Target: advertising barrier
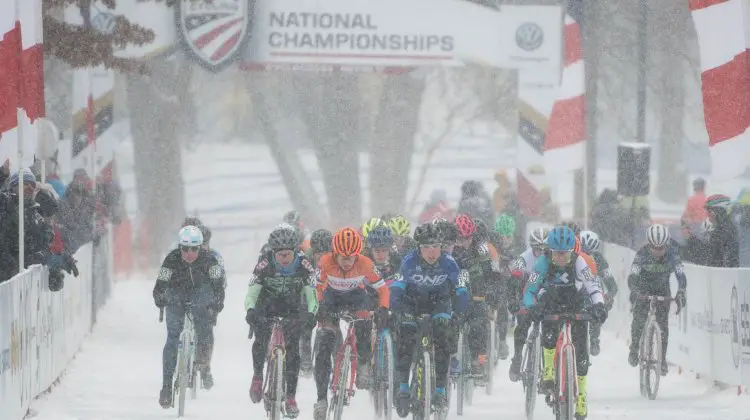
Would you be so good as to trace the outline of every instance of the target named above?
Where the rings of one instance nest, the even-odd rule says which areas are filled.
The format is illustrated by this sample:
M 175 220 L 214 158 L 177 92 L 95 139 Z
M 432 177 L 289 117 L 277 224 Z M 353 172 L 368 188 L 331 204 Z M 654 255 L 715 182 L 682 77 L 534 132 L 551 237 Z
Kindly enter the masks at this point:
M 63 290 L 51 292 L 48 286 L 48 269 L 44 266 L 32 266 L 11 279 L 0 284 L 0 420 L 20 420 L 24 418 L 32 401 L 40 394 L 48 389 L 61 375 L 79 349 L 82 342 L 90 331 L 93 324 L 92 314 L 105 302 L 111 288 L 112 277 L 106 261 L 111 261 L 109 236 L 104 236 L 96 250 L 92 243 L 82 246 L 74 255 L 79 273 L 78 277 L 65 273 Z M 100 259 L 103 269 L 94 270 L 94 258 Z M 98 304 L 94 305 L 93 295 L 96 289 Z
M 676 316 L 676 306 L 672 305 L 669 318 L 669 338 L 667 360 L 680 368 L 729 386 L 750 386 L 750 269 L 715 268 L 684 264 L 687 281 L 687 306 Z M 605 327 L 625 340 L 630 340 L 631 315 L 627 279 L 635 251 L 607 243 L 603 252 L 617 281 L 620 292 Z M 676 292 L 676 280 L 672 277 L 672 293 Z

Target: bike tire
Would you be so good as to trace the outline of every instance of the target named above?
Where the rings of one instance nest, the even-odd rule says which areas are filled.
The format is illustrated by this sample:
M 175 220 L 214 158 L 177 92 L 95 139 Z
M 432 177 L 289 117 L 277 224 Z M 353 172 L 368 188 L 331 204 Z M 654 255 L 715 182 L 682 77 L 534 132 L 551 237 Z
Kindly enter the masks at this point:
M 458 361 L 459 365 L 459 374 L 453 375 L 456 388 L 456 412 L 458 416 L 462 416 L 463 412 L 465 397 L 465 384 L 464 377 L 463 354 L 463 343 L 464 337 L 462 332 L 459 335 L 455 357 Z
M 647 355 L 647 349 L 651 347 L 650 341 L 651 337 L 647 333 L 651 327 L 651 323 L 647 321 L 639 341 L 639 383 L 640 393 L 643 398 L 648 397 L 648 374 L 649 376 L 648 367 L 649 359 Z
M 384 354 L 383 368 L 385 369 L 383 377 L 385 383 L 381 383 L 381 389 L 383 417 L 386 420 L 391 420 L 394 403 L 393 398 L 394 392 L 393 385 L 395 381 L 394 375 L 395 373 L 395 356 L 392 337 L 389 331 L 385 330 L 381 338 Z
M 666 363 L 666 361 L 662 360 L 662 351 L 661 332 L 657 326 L 653 325 L 652 324 L 650 333 L 651 339 L 649 340 L 652 346 L 648 349 L 649 357 L 649 374 L 647 374 L 647 395 L 649 400 L 655 400 L 657 397 L 660 383 L 662 363 Z
M 528 343 L 524 351 L 524 359 L 522 379 L 525 390 L 525 412 L 526 420 L 533 420 L 535 409 L 537 399 L 539 380 L 541 359 L 540 355 L 541 349 L 541 339 L 537 334 L 533 342 Z
M 471 376 L 472 367 L 471 352 L 469 345 L 468 334 L 464 334 L 461 365 L 462 369 L 462 376 L 464 383 L 464 403 L 471 406 L 473 402 L 473 394 L 475 386 L 474 380 Z
M 190 394 L 191 400 L 196 400 L 198 391 L 199 383 L 199 373 L 195 365 L 194 358 L 194 354 L 191 354 L 190 358 L 190 362 L 188 363 L 189 371 L 191 372 L 190 377 L 190 390 L 191 390 Z
M 274 356 L 273 358 L 274 362 L 274 373 L 273 386 L 272 407 L 271 420 L 282 420 L 282 414 L 283 398 L 285 394 L 283 389 L 284 381 L 284 351 L 280 348 L 276 348 L 273 350 Z
M 185 413 L 185 406 L 186 392 L 188 380 L 187 361 L 187 353 L 184 349 L 183 343 L 180 343 L 180 348 L 178 351 L 178 360 L 176 372 L 178 376 L 177 379 L 178 409 L 178 417 L 183 417 Z
M 566 346 L 562 352 L 562 358 L 558 364 L 557 375 L 559 381 L 564 381 L 564 388 L 561 395 L 559 391 L 558 394 L 561 398 L 558 402 L 558 420 L 574 420 L 577 396 L 575 391 L 577 379 L 575 375 L 575 358 L 572 346 Z M 558 382 L 558 386 L 562 383 Z
M 487 381 L 485 387 L 485 391 L 488 396 L 492 395 L 494 380 L 494 372 L 496 353 L 499 353 L 496 347 L 497 343 L 496 330 L 496 323 L 494 320 L 490 320 L 488 343 L 489 350 L 487 356 L 486 369 Z
M 422 360 L 422 377 L 423 379 L 421 385 L 423 393 L 422 403 L 423 405 L 421 420 L 430 420 L 432 411 L 432 390 L 434 389 L 433 378 L 432 374 L 433 370 L 430 352 L 424 351 L 421 356 Z
M 344 349 L 338 376 L 336 380 L 337 386 L 330 405 L 327 420 L 341 420 L 344 406 L 346 402 L 347 393 L 350 381 L 350 374 L 352 349 L 348 344 Z

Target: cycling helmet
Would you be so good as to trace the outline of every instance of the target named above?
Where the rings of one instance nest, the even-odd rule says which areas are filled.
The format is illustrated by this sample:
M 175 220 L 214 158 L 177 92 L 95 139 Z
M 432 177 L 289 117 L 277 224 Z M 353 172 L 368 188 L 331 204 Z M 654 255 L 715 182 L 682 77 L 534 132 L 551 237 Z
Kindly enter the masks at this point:
M 385 225 L 385 221 L 384 223 L 383 220 L 379 218 L 373 217 L 368 220 L 363 224 L 361 229 L 362 235 L 366 239 L 368 235 L 371 230 L 377 226 Z
M 332 241 L 333 250 L 335 254 L 345 256 L 352 256 L 360 254 L 363 246 L 361 236 L 356 230 L 347 227 L 340 230 L 336 233 Z
M 716 209 L 721 208 L 725 209 L 728 208 L 731 202 L 730 198 L 728 196 L 721 194 L 710 195 L 707 199 L 704 206 L 708 209 Z
M 654 224 L 649 226 L 647 232 L 647 238 L 650 245 L 657 248 L 666 246 L 670 239 L 670 235 L 668 229 L 664 225 L 658 224 Z
M 590 254 L 598 250 L 600 244 L 600 240 L 598 236 L 595 232 L 591 231 L 582 231 L 580 235 L 581 246 L 583 251 Z
M 269 236 L 268 241 L 269 247 L 275 251 L 282 250 L 294 250 L 299 244 L 299 236 L 297 231 L 292 229 L 282 228 L 273 230 Z
M 548 233 L 548 229 L 539 227 L 532 230 L 529 236 L 529 244 L 533 247 L 546 246 L 547 244 Z
M 575 240 L 575 235 L 573 230 L 565 226 L 557 226 L 548 233 L 547 244 L 550 249 L 554 251 L 570 251 L 574 250 L 576 241 Z
M 178 236 L 178 245 L 181 247 L 200 247 L 203 243 L 203 236 L 199 227 L 188 225 L 180 229 Z
M 476 227 L 476 230 L 473 237 L 477 242 L 481 242 L 485 241 L 489 239 L 489 230 L 485 222 L 478 218 L 474 218 L 473 220 Z
M 438 244 L 442 243 L 444 239 L 441 234 L 441 230 L 436 224 L 430 223 L 427 223 L 420 225 L 415 229 L 414 236 L 414 240 L 420 245 L 434 244 Z
M 199 218 L 195 217 L 186 217 L 183 222 L 181 227 L 190 226 L 202 227 L 203 225 Z
M 573 231 L 575 236 L 579 236 L 581 231 L 580 227 L 576 222 L 572 221 L 567 221 L 562 223 L 562 225 L 567 227 Z
M 388 226 L 391 228 L 393 235 L 400 236 L 409 236 L 411 229 L 410 223 L 403 215 L 398 215 L 388 220 Z
M 459 231 L 456 225 L 445 219 L 439 218 L 430 222 L 435 226 L 436 226 L 441 237 L 444 243 L 454 243 L 458 238 Z
M 454 223 L 458 229 L 459 237 L 465 238 L 469 238 L 475 233 L 477 229 L 473 219 L 469 216 L 465 214 L 460 214 L 455 217 Z
M 299 226 L 301 222 L 301 217 L 299 213 L 295 210 L 292 210 L 288 212 L 283 216 L 283 222 L 287 223 L 294 226 Z
M 369 249 L 384 248 L 389 248 L 394 244 L 393 233 L 390 227 L 384 226 L 377 226 L 370 231 L 366 239 L 366 244 Z
M 514 235 L 516 228 L 516 224 L 514 218 L 506 213 L 504 213 L 498 216 L 495 222 L 494 231 L 501 236 L 506 237 L 511 237 Z
M 320 253 L 329 252 L 332 250 L 332 242 L 333 236 L 331 232 L 325 229 L 319 229 L 312 232 L 310 240 L 310 244 L 312 252 L 316 253 Z

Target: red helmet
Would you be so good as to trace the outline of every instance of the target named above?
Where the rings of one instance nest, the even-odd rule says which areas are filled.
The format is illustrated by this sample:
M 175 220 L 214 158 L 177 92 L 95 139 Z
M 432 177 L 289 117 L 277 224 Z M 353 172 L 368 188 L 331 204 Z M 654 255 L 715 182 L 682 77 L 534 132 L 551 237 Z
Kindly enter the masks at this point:
M 465 214 L 460 214 L 455 217 L 454 223 L 458 229 L 459 237 L 464 238 L 469 238 L 473 236 L 477 229 L 476 225 L 472 218 Z

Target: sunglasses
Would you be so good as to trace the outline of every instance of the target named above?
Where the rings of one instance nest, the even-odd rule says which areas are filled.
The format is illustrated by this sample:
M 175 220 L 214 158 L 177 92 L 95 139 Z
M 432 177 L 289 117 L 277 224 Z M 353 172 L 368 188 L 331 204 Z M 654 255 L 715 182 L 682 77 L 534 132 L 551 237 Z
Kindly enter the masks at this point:
M 181 246 L 180 249 L 183 252 L 196 252 L 198 251 L 200 247 L 198 246 Z
M 431 244 L 422 244 L 420 245 L 420 249 L 432 249 L 441 248 L 443 244 L 439 243 L 433 243 Z

